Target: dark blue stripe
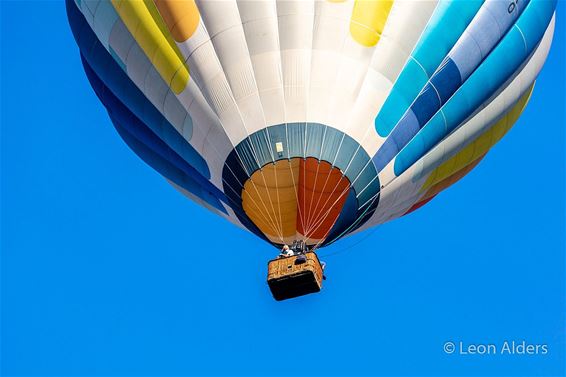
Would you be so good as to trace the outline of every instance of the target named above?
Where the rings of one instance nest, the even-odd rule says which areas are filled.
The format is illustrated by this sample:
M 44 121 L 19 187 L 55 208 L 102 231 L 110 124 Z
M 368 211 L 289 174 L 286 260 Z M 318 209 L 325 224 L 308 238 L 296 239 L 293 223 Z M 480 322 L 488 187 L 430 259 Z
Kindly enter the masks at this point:
M 86 74 L 96 94 L 107 109 L 112 120 L 118 131 L 133 151 L 149 165 L 165 177 L 220 211 L 227 214 L 226 210 L 220 202 L 220 198 L 228 202 L 223 193 L 211 183 L 199 174 L 192 166 L 188 164 L 167 145 L 161 140 L 113 94 L 97 75 L 87 61 L 82 59 Z
M 448 100 L 462 84 L 461 74 L 457 66 L 451 58 L 446 58 L 436 74 L 432 77 L 430 81 L 436 89 L 441 99 L 442 104 L 446 103 Z
M 84 58 L 97 75 L 122 103 L 144 123 L 158 136 L 170 146 L 203 176 L 209 180 L 210 172 L 206 162 L 194 148 L 176 130 L 153 105 L 130 79 L 120 66 L 100 42 L 86 21 L 83 15 L 72 1 L 68 0 L 66 4 L 69 21 L 74 36 Z
M 441 104 L 435 89 L 428 82 L 424 88 L 411 106 L 411 110 L 415 116 L 418 123 L 418 129 L 422 128 L 430 118 L 437 112 L 441 105 Z M 399 127 L 400 125 L 396 126 Z

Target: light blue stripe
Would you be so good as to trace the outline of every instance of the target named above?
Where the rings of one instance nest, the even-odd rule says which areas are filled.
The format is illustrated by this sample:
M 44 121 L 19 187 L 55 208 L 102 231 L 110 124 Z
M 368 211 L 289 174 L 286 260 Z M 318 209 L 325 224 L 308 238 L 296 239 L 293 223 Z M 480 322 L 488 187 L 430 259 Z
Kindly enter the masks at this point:
M 402 123 L 407 113 L 413 112 L 418 120 L 418 125 L 410 125 L 414 132 L 409 136 L 409 140 L 421 129 L 472 73 L 506 33 L 527 5 L 529 0 L 523 1 L 518 4 L 497 0 L 488 0 L 481 8 L 447 56 L 442 62 L 405 114 L 390 133 L 388 137 L 398 140 L 398 134 L 407 132 L 398 128 L 407 126 Z M 381 169 L 396 156 L 383 153 L 390 149 L 386 148 L 378 151 L 375 159 L 377 168 Z M 400 151 L 406 144 L 397 144 L 395 150 Z
M 452 51 L 448 55 L 454 62 L 461 74 L 462 82 L 466 80 L 483 60 L 488 56 L 491 51 L 516 21 L 529 2 L 529 0 L 521 0 L 511 7 L 512 2 L 497 0 L 488 0 L 482 7 Z
M 109 44 L 110 35 L 119 17 L 114 7 L 110 1 L 106 0 L 101 0 L 97 8 L 96 13 L 94 19 L 94 23 L 93 28 L 96 32 L 100 40 L 106 48 Z
M 376 130 L 380 136 L 385 137 L 389 134 L 435 71 L 467 27 L 483 4 L 483 0 L 441 0 L 426 27 L 409 60 L 401 72 L 381 110 L 375 120 Z
M 515 72 L 529 56 L 544 35 L 553 14 L 556 4 L 556 0 L 543 0 L 530 2 L 516 24 L 493 51 L 447 103 L 399 154 L 395 160 L 394 171 L 396 175 L 400 175 L 428 151 L 433 146 L 439 142 L 459 125 L 503 85 Z

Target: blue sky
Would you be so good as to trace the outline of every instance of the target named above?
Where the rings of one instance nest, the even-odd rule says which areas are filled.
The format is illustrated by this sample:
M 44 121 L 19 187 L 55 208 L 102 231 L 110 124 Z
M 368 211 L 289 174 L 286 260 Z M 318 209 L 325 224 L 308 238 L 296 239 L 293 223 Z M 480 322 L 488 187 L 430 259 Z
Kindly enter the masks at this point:
M 284 302 L 273 302 L 265 282 L 266 264 L 274 251 L 262 242 L 185 199 L 131 152 L 116 134 L 104 109 L 88 84 L 67 21 L 63 2 L 2 1 L 1 8 L 1 371 L 3 375 L 318 375 L 564 375 L 565 356 L 565 131 L 565 3 L 560 3 L 554 44 L 530 103 L 519 122 L 470 175 L 417 212 L 371 231 L 348 238 L 320 252 L 329 265 L 322 293 Z M 532 356 L 444 354 L 445 341 L 500 344 L 506 340 L 548 345 L 549 354 Z

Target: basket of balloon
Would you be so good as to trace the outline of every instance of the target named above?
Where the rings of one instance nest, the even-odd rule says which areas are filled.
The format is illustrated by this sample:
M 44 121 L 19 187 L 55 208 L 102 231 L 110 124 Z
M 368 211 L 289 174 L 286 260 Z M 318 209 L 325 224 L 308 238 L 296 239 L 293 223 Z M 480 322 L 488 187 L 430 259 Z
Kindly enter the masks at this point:
M 322 266 L 315 252 L 308 252 L 308 253 L 274 259 L 268 263 L 268 285 L 275 300 L 279 301 L 313 293 L 319 292 L 322 287 L 323 275 Z

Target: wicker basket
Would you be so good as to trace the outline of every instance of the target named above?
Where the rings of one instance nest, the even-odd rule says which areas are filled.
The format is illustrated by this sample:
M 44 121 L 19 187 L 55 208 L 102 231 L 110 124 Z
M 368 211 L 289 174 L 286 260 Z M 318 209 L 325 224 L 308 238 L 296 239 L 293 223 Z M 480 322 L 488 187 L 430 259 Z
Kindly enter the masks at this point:
M 322 268 L 319 260 L 317 256 L 314 252 L 305 253 L 306 261 L 302 263 L 297 263 L 298 256 L 285 257 L 271 260 L 268 265 L 268 283 L 274 298 L 278 301 L 321 291 L 322 285 Z

